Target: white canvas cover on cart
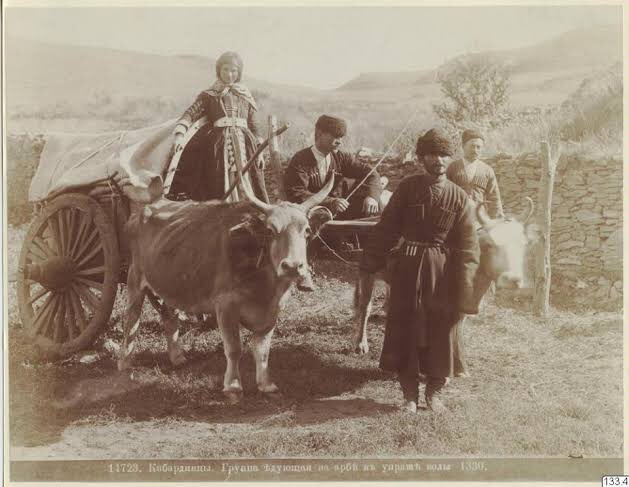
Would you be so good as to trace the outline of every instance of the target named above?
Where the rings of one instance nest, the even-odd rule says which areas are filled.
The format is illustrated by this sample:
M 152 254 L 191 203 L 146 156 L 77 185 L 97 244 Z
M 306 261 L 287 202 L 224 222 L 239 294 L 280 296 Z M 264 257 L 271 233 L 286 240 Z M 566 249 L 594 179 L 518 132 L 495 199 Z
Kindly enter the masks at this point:
M 158 180 L 161 186 L 161 176 L 166 169 L 172 157 L 173 133 L 176 121 L 170 120 L 162 124 L 135 130 L 117 131 L 95 134 L 50 133 L 45 136 L 46 142 L 40 158 L 40 163 L 29 188 L 29 201 L 34 202 L 40 201 L 65 191 L 86 186 L 105 179 L 117 172 L 128 179 L 132 186 L 140 192 L 144 191 Z

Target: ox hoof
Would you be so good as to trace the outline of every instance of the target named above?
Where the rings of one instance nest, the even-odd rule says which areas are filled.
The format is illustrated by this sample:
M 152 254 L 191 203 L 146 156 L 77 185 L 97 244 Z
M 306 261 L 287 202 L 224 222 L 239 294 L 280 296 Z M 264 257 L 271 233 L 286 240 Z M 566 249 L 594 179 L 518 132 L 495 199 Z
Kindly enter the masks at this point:
M 461 378 L 465 378 L 470 377 L 470 373 L 466 371 L 457 371 L 459 372 L 455 372 L 454 377 Z
M 369 352 L 369 347 L 368 343 L 367 343 L 362 342 L 355 345 L 354 348 L 355 353 L 362 355 L 370 353 Z
M 261 393 L 270 394 L 278 393 L 279 392 L 279 388 L 273 383 L 266 385 L 258 385 L 258 389 Z
M 131 359 L 127 357 L 128 358 L 119 359 L 117 363 L 117 367 L 120 372 L 128 370 L 131 366 Z
M 182 366 L 186 364 L 187 360 L 183 352 L 174 357 L 170 357 L 170 360 L 173 367 L 178 367 Z
M 240 403 L 242 399 L 243 395 L 243 391 L 241 390 L 226 390 L 228 391 L 223 391 L 227 402 L 232 405 Z

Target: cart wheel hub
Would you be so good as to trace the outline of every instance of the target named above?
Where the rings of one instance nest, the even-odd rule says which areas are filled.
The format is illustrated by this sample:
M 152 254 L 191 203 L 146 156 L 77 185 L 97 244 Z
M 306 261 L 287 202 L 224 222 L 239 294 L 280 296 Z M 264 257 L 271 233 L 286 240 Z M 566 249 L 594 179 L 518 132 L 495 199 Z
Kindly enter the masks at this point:
M 33 264 L 26 266 L 24 273 L 26 278 L 36 281 L 46 288 L 53 290 L 62 290 L 73 280 L 76 270 L 76 265 L 72 259 L 68 257 L 54 257 L 41 264 Z

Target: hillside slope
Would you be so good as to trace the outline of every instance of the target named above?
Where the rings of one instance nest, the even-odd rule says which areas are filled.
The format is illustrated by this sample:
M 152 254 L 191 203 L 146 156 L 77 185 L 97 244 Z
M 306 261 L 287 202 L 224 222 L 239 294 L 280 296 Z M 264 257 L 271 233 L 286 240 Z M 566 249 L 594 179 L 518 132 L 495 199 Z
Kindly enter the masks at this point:
M 527 84 L 531 81 L 542 83 L 555 79 L 564 81 L 576 78 L 582 79 L 584 74 L 589 71 L 606 67 L 622 59 L 622 25 L 604 25 L 570 31 L 549 40 L 528 47 L 508 50 L 484 51 L 472 54 L 473 56 L 488 57 L 500 62 L 507 63 L 511 67 L 516 84 Z M 435 82 L 438 72 L 461 57 L 456 56 L 435 69 L 411 72 L 373 73 L 364 73 L 342 85 L 338 89 L 344 91 L 371 89 L 389 89 L 412 85 L 429 85 Z
M 72 103 L 87 102 L 97 94 L 144 98 L 161 97 L 173 100 L 178 104 L 191 101 L 201 88 L 208 86 L 215 79 L 214 66 L 215 60 L 199 56 L 168 56 L 101 48 L 51 44 L 9 37 L 6 48 L 6 66 L 7 100 L 9 109 L 19 106 L 45 106 L 55 102 L 66 101 Z M 287 91 L 291 93 L 308 93 L 315 90 L 274 84 L 252 78 L 245 72 L 246 81 L 251 88 L 268 92 Z

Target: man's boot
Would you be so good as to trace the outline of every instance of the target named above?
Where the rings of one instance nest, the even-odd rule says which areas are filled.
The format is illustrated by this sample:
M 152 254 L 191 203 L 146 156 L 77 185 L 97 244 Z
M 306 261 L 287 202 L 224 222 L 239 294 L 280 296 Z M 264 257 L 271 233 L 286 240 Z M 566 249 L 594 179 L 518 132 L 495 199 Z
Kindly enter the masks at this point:
M 436 413 L 443 413 L 448 411 L 441 399 L 442 391 L 446 383 L 446 378 L 429 377 L 425 389 L 425 398 L 427 406 L 429 409 Z
M 411 375 L 404 373 L 399 373 L 398 377 L 402 390 L 404 398 L 403 404 L 401 405 L 400 409 L 407 412 L 416 413 L 417 411 L 419 379 L 417 375 Z
M 465 362 L 463 350 L 464 346 L 463 339 L 463 325 L 466 320 L 466 316 L 462 313 L 458 322 L 454 325 L 453 332 L 453 373 L 454 377 L 461 377 L 459 378 L 469 377 L 469 373 Z
M 417 402 L 412 400 L 405 400 L 403 404 L 400 407 L 401 410 L 405 412 L 416 413 L 417 411 Z

